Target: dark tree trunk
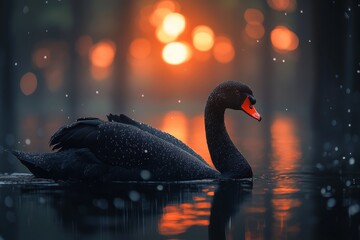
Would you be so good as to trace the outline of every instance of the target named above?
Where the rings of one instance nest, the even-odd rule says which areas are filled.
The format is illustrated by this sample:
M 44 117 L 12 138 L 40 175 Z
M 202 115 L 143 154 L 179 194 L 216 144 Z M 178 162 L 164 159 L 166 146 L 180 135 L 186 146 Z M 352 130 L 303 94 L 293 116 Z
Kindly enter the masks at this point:
M 11 31 L 11 22 L 13 1 L 0 1 L 0 40 L 0 64 L 1 68 L 0 73 L 1 78 L 0 82 L 0 154 L 0 171 L 3 172 L 10 170 L 10 163 L 6 160 L 8 159 L 2 151 L 1 148 L 9 149 L 15 140 L 15 131 L 14 127 L 15 111 L 15 96 L 14 98 L 15 90 L 15 82 L 13 78 L 13 71 L 14 63 L 12 58 L 13 54 L 13 48 L 12 43 L 13 41 Z

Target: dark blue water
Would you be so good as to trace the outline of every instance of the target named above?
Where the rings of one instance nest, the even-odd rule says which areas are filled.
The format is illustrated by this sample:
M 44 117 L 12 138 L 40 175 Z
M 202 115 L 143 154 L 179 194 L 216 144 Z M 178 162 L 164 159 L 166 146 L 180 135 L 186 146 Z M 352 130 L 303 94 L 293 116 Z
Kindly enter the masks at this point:
M 0 239 L 322 239 L 355 239 L 360 237 L 359 225 L 360 201 L 359 177 L 348 177 L 344 178 L 314 175 L 310 172 L 278 174 L 269 170 L 267 173 L 255 177 L 253 183 L 246 181 L 214 182 L 206 181 L 175 183 L 118 183 L 98 185 L 94 184 L 56 182 L 34 178 L 30 175 L 20 175 L 16 174 L 0 176 Z

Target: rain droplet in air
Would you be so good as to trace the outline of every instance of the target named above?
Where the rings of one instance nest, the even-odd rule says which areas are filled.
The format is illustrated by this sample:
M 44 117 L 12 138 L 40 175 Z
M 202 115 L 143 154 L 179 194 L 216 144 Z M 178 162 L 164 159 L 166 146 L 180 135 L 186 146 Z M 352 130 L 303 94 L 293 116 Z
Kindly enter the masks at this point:
M 99 94 L 99 91 L 94 92 L 97 94 Z
M 31 140 L 30 139 L 26 139 L 25 142 L 26 145 L 30 145 L 31 144 Z
M 16 62 L 15 61 L 14 66 L 18 66 L 18 63 Z
M 136 191 L 133 190 L 129 192 L 129 196 L 130 200 L 136 202 L 137 200 L 138 202 L 140 198 L 140 194 Z
M 69 95 L 67 94 L 65 96 L 67 99 Z
M 327 205 L 328 208 L 333 208 L 336 204 L 336 199 L 332 198 L 330 198 L 329 200 L 328 198 Z
M 353 157 L 349 158 L 349 163 L 350 165 L 354 165 L 355 163 L 355 159 L 356 158 Z
M 276 58 L 274 56 L 273 61 L 276 61 Z

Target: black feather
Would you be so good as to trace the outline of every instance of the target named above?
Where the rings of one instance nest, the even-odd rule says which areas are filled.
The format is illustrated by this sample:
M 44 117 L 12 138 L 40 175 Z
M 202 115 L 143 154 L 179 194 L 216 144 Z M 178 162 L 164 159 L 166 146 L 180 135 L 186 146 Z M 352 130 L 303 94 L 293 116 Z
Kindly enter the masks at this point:
M 83 148 L 95 143 L 98 127 L 103 121 L 97 118 L 83 118 L 78 120 L 72 124 L 59 129 L 50 139 L 50 144 L 53 150 L 58 150 L 60 151 L 71 148 Z

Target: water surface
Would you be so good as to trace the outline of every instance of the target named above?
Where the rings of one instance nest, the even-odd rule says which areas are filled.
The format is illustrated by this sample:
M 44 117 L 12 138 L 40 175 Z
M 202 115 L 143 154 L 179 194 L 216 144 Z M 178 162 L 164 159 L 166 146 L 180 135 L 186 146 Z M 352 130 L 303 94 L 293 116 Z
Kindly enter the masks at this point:
M 325 176 L 318 176 L 310 172 L 279 174 L 269 173 L 254 177 L 253 183 L 246 181 L 229 181 L 223 182 L 205 181 L 174 183 L 116 183 L 110 184 L 68 183 L 37 179 L 27 174 L 0 175 L 0 208 L 2 213 L 0 217 L 0 235 L 2 239 L 178 239 L 345 239 L 355 239 L 359 237 L 359 213 L 360 209 L 358 177 L 337 178 Z

